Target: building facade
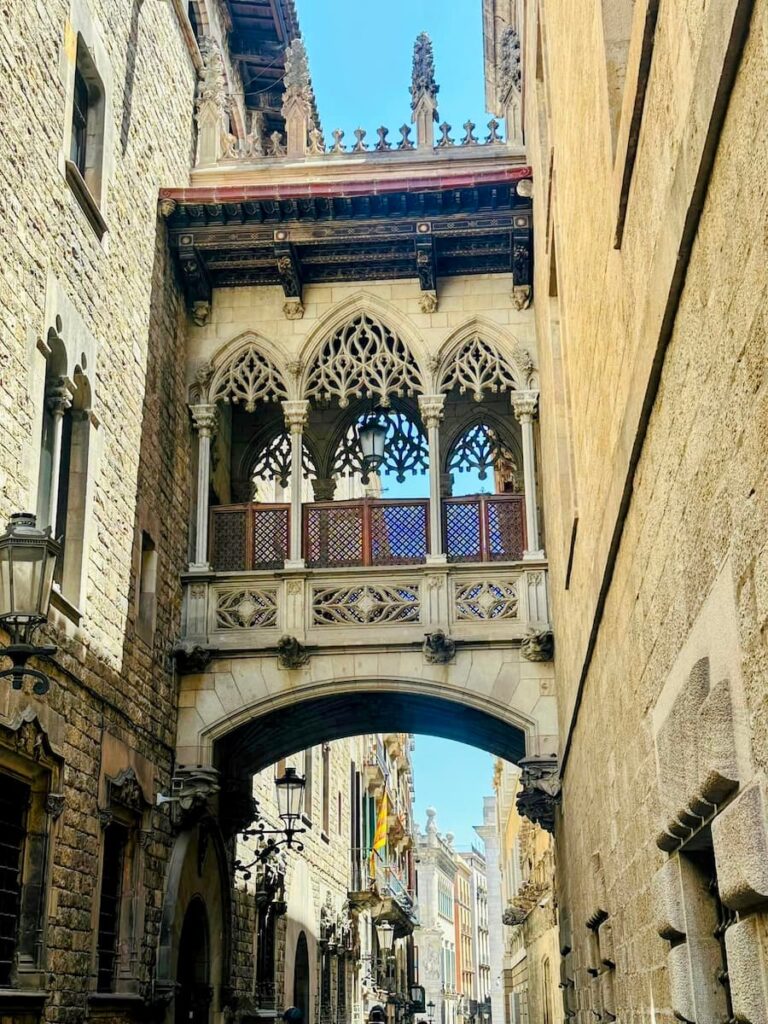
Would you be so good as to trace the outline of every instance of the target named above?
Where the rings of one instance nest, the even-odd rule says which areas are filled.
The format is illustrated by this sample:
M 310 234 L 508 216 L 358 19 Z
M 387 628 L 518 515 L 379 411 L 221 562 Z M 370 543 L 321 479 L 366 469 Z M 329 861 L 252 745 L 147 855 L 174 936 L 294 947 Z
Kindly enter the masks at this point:
M 560 743 L 549 764 L 523 765 L 526 812 L 555 831 L 565 1012 L 580 1019 L 758 1020 L 766 1017 L 766 887 L 763 866 L 768 845 L 765 784 L 766 710 L 765 382 L 766 208 L 763 172 L 767 138 L 764 104 L 768 13 L 763 3 L 728 2 L 715 5 L 540 0 L 486 6 L 487 54 L 501 69 L 505 38 L 521 52 L 526 147 L 534 182 L 536 320 L 540 349 L 547 550 L 551 565 Z
M 488 899 L 488 890 L 485 855 L 473 845 L 469 851 L 458 851 L 458 862 L 466 866 L 468 874 L 468 896 L 467 901 L 470 917 L 470 955 L 466 961 L 472 965 L 471 978 L 466 981 L 462 990 L 469 1004 L 465 1016 L 482 1024 L 487 1024 L 491 1016 L 491 1006 L 490 1002 L 491 980 Z
M 424 988 L 427 1004 L 432 1010 L 434 1020 L 443 1024 L 456 1024 L 460 1010 L 460 953 L 457 953 L 456 891 L 457 863 L 451 833 L 442 834 L 438 831 L 435 808 L 428 808 L 425 832 L 417 835 L 415 851 L 417 886 L 419 901 L 419 924 L 414 939 L 419 949 L 420 981 Z

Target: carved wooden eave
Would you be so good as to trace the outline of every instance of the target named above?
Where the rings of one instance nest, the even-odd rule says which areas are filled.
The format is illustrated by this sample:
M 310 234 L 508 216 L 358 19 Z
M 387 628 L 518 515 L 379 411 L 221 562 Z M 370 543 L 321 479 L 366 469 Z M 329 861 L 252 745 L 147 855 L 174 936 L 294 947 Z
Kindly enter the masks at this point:
M 519 195 L 517 183 L 531 176 L 527 166 L 448 171 L 443 165 L 443 173 L 279 183 L 219 183 L 183 189 L 162 189 L 161 204 L 166 210 L 170 244 L 181 270 L 189 304 L 209 303 L 213 288 L 261 285 L 282 285 L 286 299 L 300 304 L 304 285 L 377 280 L 415 279 L 430 312 L 437 300 L 440 278 L 478 274 L 513 274 L 514 286 L 532 287 L 532 210 L 530 196 Z

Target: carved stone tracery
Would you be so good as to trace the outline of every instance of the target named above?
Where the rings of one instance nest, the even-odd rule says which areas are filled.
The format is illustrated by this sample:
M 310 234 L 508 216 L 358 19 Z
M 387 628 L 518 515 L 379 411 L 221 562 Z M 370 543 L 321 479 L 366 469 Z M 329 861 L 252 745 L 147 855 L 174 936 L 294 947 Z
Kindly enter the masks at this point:
M 243 404 L 247 412 L 253 412 L 259 402 L 279 401 L 287 398 L 287 390 L 279 372 L 270 360 L 254 345 L 250 344 L 245 350 L 238 351 L 235 356 L 214 373 L 210 393 L 210 402 L 214 403 L 219 401 Z
M 515 356 L 518 372 L 516 372 L 494 344 L 483 338 L 478 333 L 471 336 L 453 352 L 447 364 L 443 368 L 439 381 L 439 389 L 446 392 L 457 386 L 460 393 L 470 392 L 476 401 L 482 401 L 484 392 L 498 393 L 526 386 L 533 369 L 533 363 L 528 353 L 518 346 Z
M 341 625 L 370 625 L 418 623 L 421 612 L 419 586 L 377 584 L 373 585 L 357 585 L 345 587 L 313 588 L 312 595 L 313 624 L 326 626 Z
M 394 476 L 399 483 L 415 473 L 426 474 L 428 467 L 428 451 L 427 440 L 418 423 L 404 412 L 395 409 L 387 418 L 387 431 L 384 448 L 385 458 L 380 470 Z M 333 476 L 345 476 L 360 475 L 363 483 L 368 483 L 368 472 L 364 464 L 358 429 L 358 423 L 348 429 L 339 443 L 332 465 Z
M 243 629 L 272 627 L 276 625 L 278 610 L 276 589 L 261 589 L 249 588 L 249 590 L 225 592 L 218 595 L 216 607 L 216 626 L 220 629 Z
M 414 395 L 423 392 L 422 375 L 412 354 L 405 342 L 379 320 L 367 313 L 361 313 L 331 335 L 325 342 L 311 364 L 304 393 L 307 398 L 329 402 L 334 396 L 341 407 L 346 407 L 352 398 L 371 398 L 384 408 L 390 405 L 392 396 Z

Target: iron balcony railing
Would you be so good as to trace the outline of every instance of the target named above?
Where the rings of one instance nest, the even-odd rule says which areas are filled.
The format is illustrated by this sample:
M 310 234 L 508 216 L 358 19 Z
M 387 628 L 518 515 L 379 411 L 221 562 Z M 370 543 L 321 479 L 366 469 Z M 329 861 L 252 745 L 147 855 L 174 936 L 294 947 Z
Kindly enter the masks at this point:
M 415 894 L 408 887 L 399 869 L 394 865 L 385 861 L 377 851 L 372 856 L 370 850 L 355 848 L 351 852 L 351 892 L 362 892 L 375 888 L 381 896 L 391 896 L 408 914 L 414 914 L 416 905 Z
M 430 549 L 428 499 L 363 499 L 350 501 L 312 503 L 303 505 L 302 554 L 308 568 L 340 568 L 362 566 L 393 566 L 423 564 Z M 445 499 L 442 503 L 443 548 L 450 563 L 520 561 L 525 547 L 525 516 L 523 495 L 505 494 Z M 246 504 L 215 506 L 211 511 L 209 558 L 214 569 L 219 572 L 280 569 L 288 557 L 290 542 L 290 506 L 286 504 Z

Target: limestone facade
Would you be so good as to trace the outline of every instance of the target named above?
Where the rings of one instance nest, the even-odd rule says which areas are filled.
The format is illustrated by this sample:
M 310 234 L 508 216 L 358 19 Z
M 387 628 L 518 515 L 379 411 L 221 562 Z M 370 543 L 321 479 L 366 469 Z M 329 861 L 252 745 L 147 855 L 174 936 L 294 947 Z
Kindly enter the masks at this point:
M 527 3 L 523 53 L 526 145 L 535 183 L 537 332 L 542 379 L 542 445 L 547 454 L 544 489 L 556 639 L 562 794 L 551 788 L 559 871 L 558 896 L 566 1014 L 580 1019 L 765 1020 L 768 1009 L 763 982 L 766 898 L 756 851 L 765 845 L 766 701 L 766 359 L 765 108 L 755 97 L 764 94 L 768 12 L 761 3 L 541 3 Z

